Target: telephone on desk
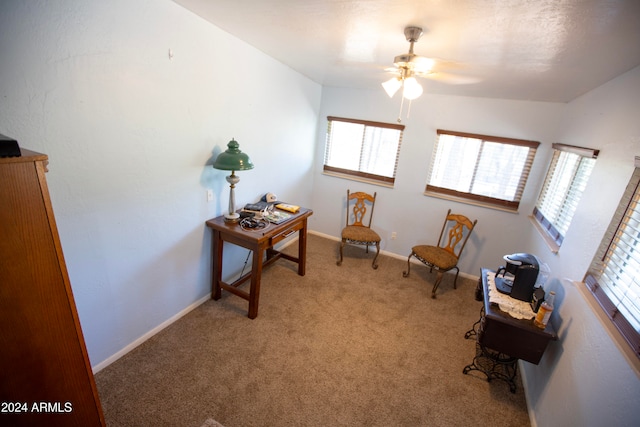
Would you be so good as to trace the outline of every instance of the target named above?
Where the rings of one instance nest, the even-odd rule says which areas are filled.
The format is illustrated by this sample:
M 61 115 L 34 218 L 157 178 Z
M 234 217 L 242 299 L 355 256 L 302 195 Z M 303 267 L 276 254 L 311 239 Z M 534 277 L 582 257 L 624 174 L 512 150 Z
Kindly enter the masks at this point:
M 245 205 L 241 213 L 241 218 L 244 212 L 244 217 L 252 217 L 257 214 L 261 214 L 265 213 L 269 210 L 273 210 L 273 206 L 277 203 L 277 196 L 272 193 L 266 193 L 261 199 L 261 200 L 255 203 L 249 203 Z

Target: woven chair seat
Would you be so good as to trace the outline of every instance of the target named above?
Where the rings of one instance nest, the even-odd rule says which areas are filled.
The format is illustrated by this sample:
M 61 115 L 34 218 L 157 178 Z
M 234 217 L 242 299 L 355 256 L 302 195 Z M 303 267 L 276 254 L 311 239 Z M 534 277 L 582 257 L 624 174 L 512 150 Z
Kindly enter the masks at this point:
M 380 242 L 381 240 L 380 236 L 373 230 L 367 227 L 357 226 L 346 226 L 342 231 L 342 238 L 350 241 L 357 242 Z
M 477 220 L 472 221 L 464 215 L 456 214 L 452 214 L 449 208 L 438 241 L 437 245 L 417 245 L 412 247 L 412 251 L 407 260 L 407 270 L 403 272 L 403 277 L 409 277 L 411 266 L 411 258 L 414 257 L 429 267 L 431 272 L 435 267 L 436 271 L 436 279 L 432 291 L 432 298 L 436 298 L 436 292 L 442 280 L 444 273 L 455 269 L 456 273 L 453 282 L 453 286 L 455 290 L 459 272 L 458 261 L 467 241 L 477 222 Z
M 446 250 L 437 246 L 425 245 L 418 245 L 411 248 L 413 253 L 413 254 L 424 263 L 434 266 L 441 270 L 447 271 L 457 266 L 458 258 Z
M 376 197 L 376 192 L 372 195 L 362 192 L 352 193 L 347 189 L 346 218 L 346 222 L 341 234 L 340 257 L 337 263 L 338 267 L 342 264 L 343 256 L 343 249 L 346 244 L 366 246 L 366 251 L 368 254 L 370 245 L 375 245 L 376 249 L 376 254 L 372 262 L 372 269 L 378 269 L 377 260 L 380 250 L 380 245 L 381 239 L 380 235 L 371 229 L 371 223 Z M 370 209 L 369 214 L 366 214 L 368 208 Z

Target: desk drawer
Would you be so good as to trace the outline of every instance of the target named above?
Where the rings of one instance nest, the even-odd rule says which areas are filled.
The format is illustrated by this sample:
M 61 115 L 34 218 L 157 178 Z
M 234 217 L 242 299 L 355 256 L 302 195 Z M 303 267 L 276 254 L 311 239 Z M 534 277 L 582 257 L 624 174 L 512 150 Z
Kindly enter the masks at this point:
M 294 234 L 299 230 L 303 228 L 303 224 L 299 222 L 298 223 L 292 224 L 288 227 L 279 232 L 270 239 L 270 246 L 274 246 L 274 245 L 288 237 L 292 236 Z

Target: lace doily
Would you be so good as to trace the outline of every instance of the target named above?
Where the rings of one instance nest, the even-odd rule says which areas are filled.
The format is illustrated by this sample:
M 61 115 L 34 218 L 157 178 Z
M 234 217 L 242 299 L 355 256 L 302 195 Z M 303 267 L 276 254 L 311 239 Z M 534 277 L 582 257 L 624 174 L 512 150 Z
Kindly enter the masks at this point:
M 531 319 L 536 316 L 531 307 L 529 302 L 522 301 L 511 297 L 498 291 L 495 284 L 495 272 L 487 272 L 488 294 L 489 302 L 498 304 L 499 308 L 513 317 L 519 319 Z

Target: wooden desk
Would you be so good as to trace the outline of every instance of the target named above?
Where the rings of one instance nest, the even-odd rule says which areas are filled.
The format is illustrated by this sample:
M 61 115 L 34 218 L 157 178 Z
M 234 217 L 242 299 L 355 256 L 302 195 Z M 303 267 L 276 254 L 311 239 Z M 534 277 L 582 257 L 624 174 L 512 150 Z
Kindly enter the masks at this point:
M 298 263 L 298 275 L 305 276 L 307 229 L 307 219 L 313 213 L 310 209 L 301 208 L 299 212 L 286 221 L 280 224 L 271 224 L 267 229 L 258 231 L 243 230 L 238 223 L 226 223 L 223 216 L 206 221 L 206 225 L 213 230 L 212 247 L 212 297 L 215 301 L 221 298 L 221 290 L 223 289 L 249 301 L 248 317 L 252 319 L 257 318 L 262 269 L 280 258 L 284 258 Z M 225 241 L 248 249 L 253 252 L 252 263 L 252 271 L 244 275 L 232 283 L 227 283 L 222 280 L 223 250 Z M 273 249 L 274 245 L 295 233 L 299 231 L 298 250 L 298 258 L 282 253 Z M 237 287 L 251 278 L 249 293 Z
M 466 366 L 463 371 L 464 375 L 473 370 L 481 371 L 487 376 L 487 380 L 498 379 L 506 381 L 510 386 L 511 391 L 515 392 L 515 378 L 517 370 L 517 360 L 521 359 L 531 363 L 538 364 L 550 340 L 557 340 L 557 335 L 550 322 L 544 330 L 535 327 L 532 319 L 516 319 L 500 309 L 498 305 L 490 302 L 489 298 L 487 273 L 494 271 L 487 269 L 481 269 L 481 277 L 478 284 L 477 297 L 481 297 L 483 301 L 480 318 L 466 334 L 465 338 L 475 337 L 477 344 L 476 356 L 471 364 Z M 532 309 L 531 314 L 532 318 L 536 315 Z

